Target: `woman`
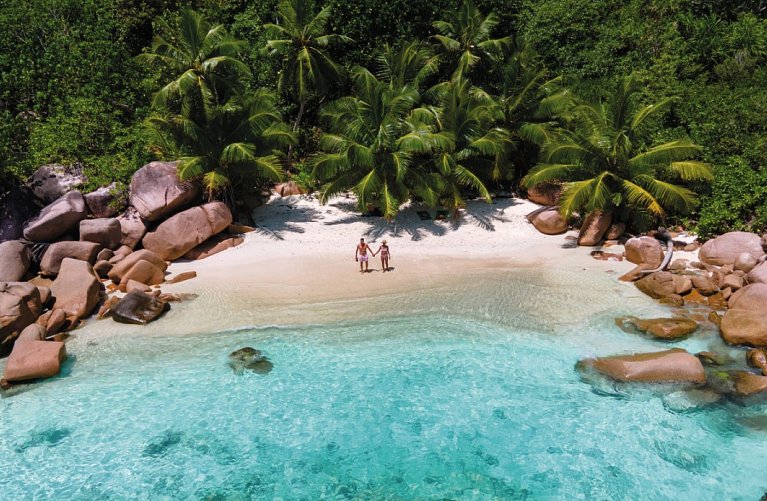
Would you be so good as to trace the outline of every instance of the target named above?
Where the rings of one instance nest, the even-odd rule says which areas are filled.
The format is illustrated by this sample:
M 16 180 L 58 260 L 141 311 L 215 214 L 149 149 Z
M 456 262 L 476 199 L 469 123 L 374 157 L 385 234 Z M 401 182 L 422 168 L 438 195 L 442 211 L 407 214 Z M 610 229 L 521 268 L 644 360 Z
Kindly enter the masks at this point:
M 382 271 L 384 272 L 389 271 L 389 259 L 391 256 L 389 248 L 387 244 L 387 240 L 383 240 L 381 245 L 377 251 L 373 253 L 374 256 L 380 252 L 381 256 Z

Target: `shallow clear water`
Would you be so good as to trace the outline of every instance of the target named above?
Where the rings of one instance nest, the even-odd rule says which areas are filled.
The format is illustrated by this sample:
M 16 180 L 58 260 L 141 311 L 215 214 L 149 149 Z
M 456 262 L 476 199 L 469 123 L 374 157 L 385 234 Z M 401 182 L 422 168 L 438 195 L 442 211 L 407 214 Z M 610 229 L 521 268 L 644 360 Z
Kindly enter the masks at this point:
M 606 307 L 576 306 L 589 295 L 504 287 L 503 283 L 481 282 L 462 289 L 435 291 L 428 302 L 407 296 L 387 299 L 398 311 L 373 322 L 347 320 L 316 325 L 250 328 L 186 338 L 162 337 L 158 321 L 154 337 L 105 336 L 74 340 L 64 374 L 0 402 L 0 499 L 486 499 L 758 499 L 767 489 L 767 428 L 759 418 L 767 409 L 717 405 L 689 412 L 673 412 L 656 393 L 639 391 L 606 396 L 580 380 L 572 366 L 585 355 L 665 348 L 669 346 L 620 332 L 611 322 L 617 313 L 658 313 L 658 306 L 621 289 L 605 300 Z M 235 374 L 227 365 L 227 354 L 245 345 L 262 349 L 275 364 L 271 374 Z M 691 350 L 703 349 L 716 341 L 706 330 L 681 344 Z M 470 291 L 472 300 L 445 305 L 452 295 Z M 546 308 L 569 311 L 569 316 L 548 313 Z M 323 309 L 346 309 L 349 305 L 321 305 Z M 606 279 L 590 288 L 613 287 Z M 587 308 L 587 317 L 574 313 Z

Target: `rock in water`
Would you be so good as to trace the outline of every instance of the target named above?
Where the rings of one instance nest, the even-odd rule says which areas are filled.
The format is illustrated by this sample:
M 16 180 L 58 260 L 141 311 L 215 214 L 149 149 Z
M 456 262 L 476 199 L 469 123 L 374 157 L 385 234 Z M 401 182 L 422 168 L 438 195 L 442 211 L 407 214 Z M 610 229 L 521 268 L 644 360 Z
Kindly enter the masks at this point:
M 576 367 L 581 370 L 592 369 L 615 380 L 624 382 L 670 383 L 683 384 L 702 384 L 706 382 L 704 370 L 701 362 L 693 355 L 682 349 L 674 349 L 661 352 L 621 355 L 580 360 Z
M 729 302 L 729 308 L 725 313 L 721 321 L 720 329 L 722 338 L 730 344 L 754 346 L 767 346 L 767 284 L 757 283 L 742 288 L 731 296 Z
M 158 318 L 161 314 L 170 309 L 169 304 L 141 291 L 135 290 L 125 295 L 120 301 L 111 308 L 112 318 L 116 321 L 121 323 L 140 324 L 146 324 Z
M 55 376 L 60 372 L 61 364 L 66 357 L 66 350 L 63 342 L 52 341 L 30 340 L 16 344 L 9 358 L 5 369 L 4 378 L 10 382 L 23 381 Z
M 229 354 L 229 364 L 236 374 L 242 374 L 245 369 L 250 370 L 259 374 L 267 374 L 273 369 L 273 365 L 261 351 L 250 347 L 244 347 Z
M 25 328 L 36 321 L 42 310 L 40 292 L 38 288 L 27 282 L 0 282 L 0 358 L 10 353 L 13 342 L 17 335 Z
M 657 338 L 665 340 L 675 340 L 683 338 L 694 332 L 698 328 L 698 324 L 693 320 L 681 317 L 648 319 L 641 319 L 629 316 L 616 318 L 616 325 L 626 332 L 631 332 L 635 329 L 642 332 L 650 334 Z

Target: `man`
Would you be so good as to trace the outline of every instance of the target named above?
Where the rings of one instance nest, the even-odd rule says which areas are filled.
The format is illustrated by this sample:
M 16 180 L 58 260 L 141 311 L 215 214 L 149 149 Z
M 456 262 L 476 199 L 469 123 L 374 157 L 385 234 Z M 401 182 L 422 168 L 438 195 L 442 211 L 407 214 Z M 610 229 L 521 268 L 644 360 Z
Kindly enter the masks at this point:
M 369 258 L 368 251 L 373 252 L 372 250 L 364 240 L 364 238 L 361 238 L 359 243 L 356 248 L 355 255 L 355 261 L 359 262 L 360 266 L 360 273 L 369 271 L 368 268 L 369 264 L 368 263 Z M 363 268 L 363 262 L 364 264 L 364 271 Z

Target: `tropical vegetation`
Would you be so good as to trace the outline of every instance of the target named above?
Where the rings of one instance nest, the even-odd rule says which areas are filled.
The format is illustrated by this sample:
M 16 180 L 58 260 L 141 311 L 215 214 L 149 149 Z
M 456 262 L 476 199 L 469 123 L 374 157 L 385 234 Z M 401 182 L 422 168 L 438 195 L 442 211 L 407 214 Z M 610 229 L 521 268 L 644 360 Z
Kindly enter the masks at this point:
M 613 93 L 604 101 L 576 103 L 567 114 L 564 127 L 553 129 L 542 142 L 539 161 L 523 179 L 523 185 L 529 188 L 548 182 L 562 182 L 564 187 L 560 202 L 560 210 L 565 218 L 570 219 L 575 215 L 598 211 L 612 213 L 617 219 L 639 225 L 659 219 L 664 221 L 669 210 L 688 212 L 694 207 L 696 196 L 691 190 L 673 181 L 711 181 L 713 177 L 709 164 L 692 159 L 703 149 L 686 138 L 642 148 L 642 133 L 647 124 L 656 115 L 665 111 L 670 104 L 669 99 L 638 107 L 637 99 L 641 86 L 635 77 L 629 76 L 619 83 Z
M 135 170 L 151 159 L 179 160 L 180 174 L 202 184 L 208 196 L 232 203 L 286 175 L 318 188 L 321 198 L 349 190 L 358 194 L 361 211 L 373 204 L 391 219 L 406 200 L 448 208 L 458 215 L 467 198 L 521 190 L 545 179 L 566 183 L 561 210 L 567 216 L 602 208 L 638 229 L 660 222 L 687 224 L 705 236 L 733 229 L 767 230 L 767 30 L 767 10 L 761 0 L 699 2 L 684 0 L 431 0 L 358 0 L 195 0 L 187 9 L 174 0 L 31 0 L 3 3 L 0 12 L 0 182 L 5 192 L 44 163 L 80 164 L 88 176 L 90 189 L 115 181 L 125 184 Z

